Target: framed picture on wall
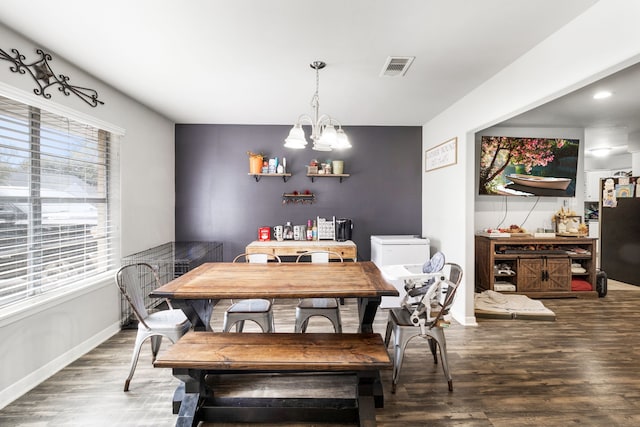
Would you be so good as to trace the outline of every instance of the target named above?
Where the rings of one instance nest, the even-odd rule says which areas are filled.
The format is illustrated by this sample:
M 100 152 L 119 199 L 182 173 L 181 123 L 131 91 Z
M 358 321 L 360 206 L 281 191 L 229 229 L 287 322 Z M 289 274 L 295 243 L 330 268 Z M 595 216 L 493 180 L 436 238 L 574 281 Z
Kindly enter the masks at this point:
M 431 171 L 437 169 L 456 164 L 457 162 L 457 137 L 456 137 L 430 148 L 425 151 L 425 172 Z

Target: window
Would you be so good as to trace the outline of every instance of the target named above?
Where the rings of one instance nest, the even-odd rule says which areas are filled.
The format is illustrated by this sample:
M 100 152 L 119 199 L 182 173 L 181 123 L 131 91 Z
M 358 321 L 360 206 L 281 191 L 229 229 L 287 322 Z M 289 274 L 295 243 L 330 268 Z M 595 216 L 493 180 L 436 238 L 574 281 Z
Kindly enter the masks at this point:
M 107 271 L 114 266 L 115 233 L 110 218 L 110 177 L 116 146 L 109 132 L 0 96 L 0 307 L 56 289 L 73 286 L 82 280 Z

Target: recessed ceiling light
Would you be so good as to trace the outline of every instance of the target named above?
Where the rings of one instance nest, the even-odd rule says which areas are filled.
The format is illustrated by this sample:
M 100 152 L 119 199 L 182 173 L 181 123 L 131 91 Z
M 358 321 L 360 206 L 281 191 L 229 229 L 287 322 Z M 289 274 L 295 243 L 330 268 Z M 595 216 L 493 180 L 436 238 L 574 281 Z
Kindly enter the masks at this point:
M 590 152 L 593 156 L 598 157 L 604 157 L 608 155 L 611 150 L 611 148 L 609 147 L 601 147 L 599 148 L 598 148 L 590 150 Z
M 613 94 L 609 91 L 599 91 L 593 95 L 593 99 L 604 99 L 609 97 Z

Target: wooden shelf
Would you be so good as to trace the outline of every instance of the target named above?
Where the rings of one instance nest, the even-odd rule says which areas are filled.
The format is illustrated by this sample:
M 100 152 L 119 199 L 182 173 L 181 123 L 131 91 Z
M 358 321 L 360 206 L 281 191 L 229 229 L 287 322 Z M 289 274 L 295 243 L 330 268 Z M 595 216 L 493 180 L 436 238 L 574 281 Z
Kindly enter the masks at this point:
M 282 177 L 284 181 L 285 182 L 286 182 L 288 178 L 292 176 L 292 174 L 290 173 L 281 173 L 283 174 L 277 173 L 260 173 L 256 174 L 252 173 L 247 174 L 253 176 L 257 183 L 261 178 L 262 177 Z
M 314 182 L 315 177 L 326 178 L 339 178 L 341 183 L 343 179 L 350 176 L 350 174 L 309 174 L 308 172 L 307 176 L 310 177 L 312 182 Z

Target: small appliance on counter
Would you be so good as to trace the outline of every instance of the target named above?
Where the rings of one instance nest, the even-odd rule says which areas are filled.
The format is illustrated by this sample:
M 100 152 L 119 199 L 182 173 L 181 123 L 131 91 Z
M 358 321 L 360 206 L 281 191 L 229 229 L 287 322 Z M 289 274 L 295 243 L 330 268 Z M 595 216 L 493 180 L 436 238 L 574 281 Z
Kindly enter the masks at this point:
M 339 218 L 335 220 L 335 241 L 342 242 L 353 239 L 352 238 L 353 223 L 351 219 L 347 218 Z
M 258 240 L 261 241 L 270 241 L 271 229 L 270 227 L 259 227 L 258 232 Z
M 316 224 L 317 222 L 317 240 L 335 240 L 335 216 L 330 220 L 324 219 L 326 218 L 317 217 Z

